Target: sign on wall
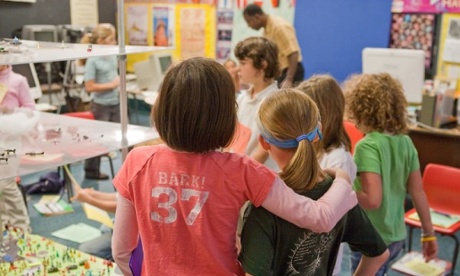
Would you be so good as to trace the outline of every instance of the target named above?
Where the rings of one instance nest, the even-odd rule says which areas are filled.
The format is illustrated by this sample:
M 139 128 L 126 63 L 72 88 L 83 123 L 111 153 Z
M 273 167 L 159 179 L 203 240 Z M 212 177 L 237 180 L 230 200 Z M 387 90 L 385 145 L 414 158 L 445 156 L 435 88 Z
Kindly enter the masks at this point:
M 412 12 L 417 13 L 460 13 L 460 0 L 393 0 L 392 5 L 392 12 L 397 13 L 401 12 L 408 13 Z

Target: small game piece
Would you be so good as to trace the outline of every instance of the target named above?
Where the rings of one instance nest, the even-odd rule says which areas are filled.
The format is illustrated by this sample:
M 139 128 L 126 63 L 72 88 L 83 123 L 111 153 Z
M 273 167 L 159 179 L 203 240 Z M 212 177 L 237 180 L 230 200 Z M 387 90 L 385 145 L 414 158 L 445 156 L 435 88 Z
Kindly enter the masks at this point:
M 92 44 L 89 44 L 87 50 L 87 52 L 91 52 L 92 50 Z
M 18 38 L 15 36 L 11 43 L 11 44 L 15 45 L 19 45 L 23 43 L 21 42 L 20 42 Z
M 66 267 L 68 271 L 69 270 L 74 270 L 78 268 L 78 266 L 76 265 L 70 265 Z
M 53 266 L 48 269 L 48 273 L 52 273 L 57 272 L 60 270 L 56 267 Z

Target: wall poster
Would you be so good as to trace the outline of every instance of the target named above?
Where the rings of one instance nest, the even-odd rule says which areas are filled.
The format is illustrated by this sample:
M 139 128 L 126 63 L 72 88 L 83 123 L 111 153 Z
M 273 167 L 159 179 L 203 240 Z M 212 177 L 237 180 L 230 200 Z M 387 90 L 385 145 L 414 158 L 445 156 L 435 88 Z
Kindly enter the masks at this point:
M 128 40 L 128 45 L 148 45 L 148 10 L 146 6 L 142 5 L 134 5 L 132 6 L 128 6 L 126 15 L 127 19 L 127 27 L 126 25 Z
M 181 52 L 182 59 L 185 59 L 198 56 L 205 56 L 205 10 L 201 8 L 183 8 L 180 12 L 180 17 L 181 47 L 182 47 Z
M 174 14 L 174 7 L 170 6 L 154 6 L 152 11 L 153 23 L 153 46 L 160 46 L 173 47 L 175 43 L 174 42 L 175 38 L 174 37 L 174 29 L 175 29 L 174 25 L 175 21 Z
M 232 49 L 232 40 L 233 18 L 233 11 L 231 10 L 222 9 L 217 11 L 217 36 L 216 55 L 216 60 L 222 63 L 230 57 Z

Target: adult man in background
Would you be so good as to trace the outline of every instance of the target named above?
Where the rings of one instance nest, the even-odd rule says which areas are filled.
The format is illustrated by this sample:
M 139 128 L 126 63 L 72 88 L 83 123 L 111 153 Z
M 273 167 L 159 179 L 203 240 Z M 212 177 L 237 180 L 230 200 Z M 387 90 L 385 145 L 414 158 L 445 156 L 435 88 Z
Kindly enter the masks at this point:
M 295 31 L 292 25 L 281 17 L 265 14 L 259 6 L 255 4 L 250 4 L 243 10 L 243 16 L 249 27 L 255 30 L 259 30 L 260 28 L 264 28 L 263 36 L 274 41 L 277 46 L 279 51 L 278 55 L 280 65 L 281 75 L 278 79 L 278 85 L 281 87 L 290 87 L 302 81 L 304 77 L 304 69 L 301 62 L 302 60 L 301 51 L 297 40 Z

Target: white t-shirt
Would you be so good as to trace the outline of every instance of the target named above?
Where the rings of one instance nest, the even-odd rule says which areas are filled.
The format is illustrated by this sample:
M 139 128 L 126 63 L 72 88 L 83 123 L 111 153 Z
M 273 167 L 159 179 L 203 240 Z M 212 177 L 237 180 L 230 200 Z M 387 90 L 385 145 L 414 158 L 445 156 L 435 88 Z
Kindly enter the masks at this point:
M 276 80 L 272 84 L 267 87 L 262 91 L 256 94 L 254 98 L 251 98 L 251 94 L 252 88 L 248 90 L 241 92 L 237 99 L 238 107 L 238 113 L 237 113 L 239 122 L 250 129 L 252 133 L 246 150 L 246 154 L 250 156 L 257 149 L 259 132 L 256 121 L 256 118 L 259 106 L 263 99 L 270 95 L 274 93 L 278 90 L 278 86 Z M 271 157 L 268 157 L 264 164 L 275 172 L 279 172 L 279 168 Z
M 346 171 L 349 175 L 352 183 L 356 177 L 357 168 L 355 162 L 354 164 L 353 158 L 350 152 L 346 151 L 343 145 L 325 154 L 324 154 L 319 161 L 321 169 L 332 168 L 340 168 Z

